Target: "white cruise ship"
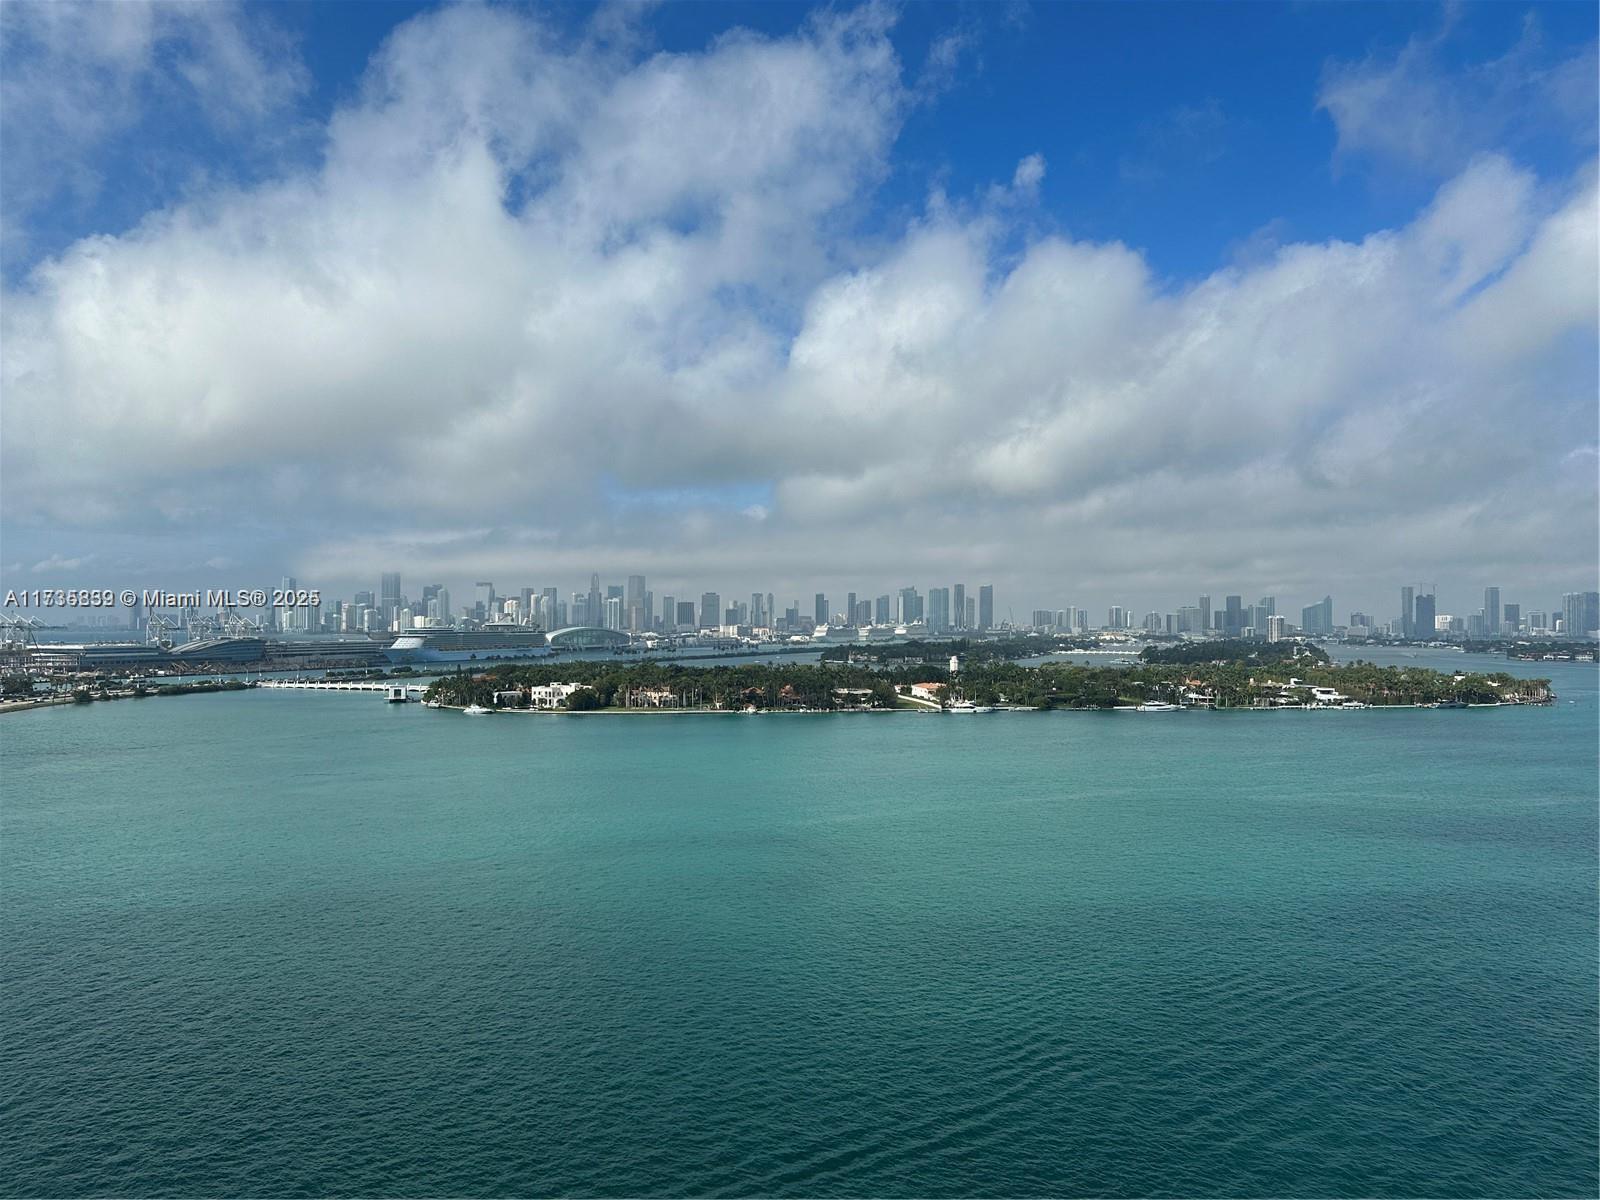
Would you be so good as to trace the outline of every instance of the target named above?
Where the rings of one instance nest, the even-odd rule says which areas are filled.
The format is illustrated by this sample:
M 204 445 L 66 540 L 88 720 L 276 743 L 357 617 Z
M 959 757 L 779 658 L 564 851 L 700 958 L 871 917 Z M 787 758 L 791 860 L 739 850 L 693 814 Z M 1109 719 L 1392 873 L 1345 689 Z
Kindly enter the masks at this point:
M 486 625 L 474 631 L 445 628 L 419 629 L 401 633 L 383 652 L 393 664 L 451 663 L 541 657 L 551 652 L 543 631 L 508 623 Z

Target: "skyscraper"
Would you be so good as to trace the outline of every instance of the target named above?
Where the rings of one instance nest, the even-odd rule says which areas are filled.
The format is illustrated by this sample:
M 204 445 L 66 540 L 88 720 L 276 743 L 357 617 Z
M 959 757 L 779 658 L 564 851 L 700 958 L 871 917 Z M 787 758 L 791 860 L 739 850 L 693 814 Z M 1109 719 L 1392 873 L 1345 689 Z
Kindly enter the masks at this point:
M 977 626 L 979 630 L 990 630 L 994 624 L 993 585 L 981 585 L 979 589 L 977 619 Z
M 702 629 L 718 628 L 721 623 L 721 606 L 719 594 L 714 592 L 702 593 L 699 624 Z
M 1565 634 L 1570 637 L 1583 637 L 1600 629 L 1600 593 L 1591 591 L 1564 594 L 1562 608 Z
M 1418 636 L 1417 631 L 1418 626 L 1415 615 L 1415 589 L 1409 585 L 1401 588 L 1401 632 L 1403 637 L 1408 638 Z M 1426 636 L 1431 636 L 1431 627 L 1426 631 Z
M 399 572 L 381 573 L 378 605 L 384 628 L 390 628 L 401 606 L 401 576 Z
M 627 580 L 625 600 L 626 627 L 636 632 L 644 629 L 648 626 L 651 615 L 646 602 L 646 583 L 644 575 L 630 575 Z
M 1223 631 L 1227 638 L 1239 638 L 1244 626 L 1244 616 L 1241 595 L 1229 595 L 1225 599 Z
M 965 585 L 959 583 L 953 586 L 952 615 L 954 625 L 959 628 L 967 628 L 966 612 L 967 610 Z
M 1333 631 L 1333 605 L 1330 597 L 1325 596 L 1322 602 L 1302 608 L 1301 629 L 1308 634 L 1327 634 Z
M 1431 640 L 1435 634 L 1436 602 L 1435 596 L 1432 592 L 1414 596 L 1413 620 L 1411 636 L 1423 640 Z
M 1484 594 L 1484 602 L 1485 632 L 1491 636 L 1499 634 L 1501 626 L 1501 609 L 1500 588 L 1496 586 L 1486 587 Z
M 931 588 L 928 595 L 927 614 L 927 622 L 930 632 L 946 632 L 951 628 L 950 588 Z
M 1211 599 L 1209 595 L 1200 595 L 1198 607 L 1201 613 L 1201 629 L 1208 632 L 1212 629 L 1212 622 Z
M 815 623 L 818 627 L 827 625 L 829 616 L 827 599 L 824 593 L 815 593 L 814 606 Z

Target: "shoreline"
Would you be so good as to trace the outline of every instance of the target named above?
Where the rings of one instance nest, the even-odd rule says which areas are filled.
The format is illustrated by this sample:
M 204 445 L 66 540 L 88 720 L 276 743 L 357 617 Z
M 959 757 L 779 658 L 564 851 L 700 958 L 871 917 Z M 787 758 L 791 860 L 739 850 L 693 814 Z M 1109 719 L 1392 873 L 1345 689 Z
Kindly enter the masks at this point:
M 615 716 L 821 716 L 915 713 L 921 715 L 990 715 L 927 707 L 812 709 L 618 708 L 579 710 L 519 708 L 493 708 L 487 713 L 472 715 L 497 715 L 508 714 L 554 717 Z M 1443 709 L 1441 705 L 1406 703 L 1345 708 L 1337 705 L 1296 705 L 1223 707 L 1193 706 L 1143 715 L 1167 715 L 1172 712 L 1200 712 L 1218 714 L 1284 712 L 1370 712 L 1388 710 L 1418 710 Z M 1053 708 L 1018 705 L 995 705 L 993 712 L 1100 714 L 1140 712 L 1138 706 L 1086 707 L 1065 706 Z M 1549 702 L 1529 702 L 1469 703 L 1462 708 L 1447 711 L 1501 708 L 1553 708 L 1558 698 L 1553 697 Z M 441 711 L 465 712 L 465 706 L 424 702 L 423 707 Z

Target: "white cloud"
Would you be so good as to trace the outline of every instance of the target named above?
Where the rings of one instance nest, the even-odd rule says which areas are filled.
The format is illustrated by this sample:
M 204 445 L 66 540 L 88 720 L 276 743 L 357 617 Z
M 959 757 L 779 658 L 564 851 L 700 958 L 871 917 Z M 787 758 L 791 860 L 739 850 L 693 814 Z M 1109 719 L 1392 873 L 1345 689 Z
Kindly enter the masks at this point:
M 25 237 L 27 218 L 48 203 L 85 204 L 99 192 L 102 182 L 89 166 L 95 150 L 149 118 L 171 119 L 176 113 L 233 136 L 282 113 L 303 93 L 309 80 L 290 43 L 271 22 L 228 0 L 199 3 L 166 3 L 126 0 L 117 3 L 53 0 L 49 3 L 0 4 L 0 41 L 5 61 L 0 90 L 5 126 L 5 237 L 14 245 Z
M 33 574 L 41 574 L 77 571 L 93 561 L 95 555 L 63 556 L 56 553 L 47 558 L 33 564 L 30 569 Z
M 563 44 L 520 13 L 461 6 L 410 21 L 381 50 L 358 97 L 331 120 L 325 164 L 261 187 L 220 191 L 154 215 L 126 235 L 82 240 L 4 298 L 4 505 L 10 522 L 201 530 L 248 518 L 310 542 L 292 565 L 298 577 L 351 583 L 395 564 L 457 582 L 485 572 L 553 580 L 611 566 L 728 590 L 983 570 L 1017 592 L 1068 577 L 1090 593 L 1246 573 L 1266 590 L 1335 577 L 1403 580 L 1447 562 L 1554 576 L 1593 562 L 1595 481 L 1570 456 L 1594 440 L 1594 177 L 1541 181 L 1500 156 L 1478 156 L 1411 223 L 1352 242 L 1276 244 L 1189 287 L 1164 285 L 1136 249 L 1052 235 L 1017 244 L 1045 166 L 1035 154 L 973 204 L 936 202 L 898 238 L 858 246 L 850 216 L 881 177 L 909 98 L 879 10 L 819 17 L 791 38 L 727 35 L 702 53 L 637 57 L 595 43 Z M 681 495 L 681 505 L 611 503 L 612 495 Z
M 1504 55 L 1459 69 L 1446 69 L 1443 61 L 1454 30 L 1449 19 L 1437 33 L 1414 36 L 1395 53 L 1373 52 L 1361 61 L 1328 63 L 1317 103 L 1335 122 L 1340 158 L 1368 155 L 1388 164 L 1438 175 L 1454 172 L 1475 154 L 1558 132 L 1591 146 L 1595 139 L 1596 44 L 1564 57 L 1551 57 L 1537 19 L 1530 13 L 1517 42 Z

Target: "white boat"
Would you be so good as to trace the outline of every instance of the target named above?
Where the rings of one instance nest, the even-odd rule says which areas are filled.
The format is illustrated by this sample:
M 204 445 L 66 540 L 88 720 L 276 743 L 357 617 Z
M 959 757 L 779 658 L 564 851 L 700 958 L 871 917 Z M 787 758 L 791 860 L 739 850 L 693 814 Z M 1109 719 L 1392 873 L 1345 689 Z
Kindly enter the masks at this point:
M 1136 711 L 1143 712 L 1164 712 L 1181 711 L 1181 706 L 1173 703 L 1154 701 L 1147 701 L 1136 706 Z
M 462 711 L 467 715 L 488 715 L 495 711 L 491 708 L 476 704 L 471 704 Z
M 992 706 L 978 705 L 969 700 L 961 699 L 953 701 L 946 707 L 945 711 L 953 714 L 984 713 L 996 711 Z
M 547 656 L 552 653 L 545 634 L 538 629 L 502 622 L 487 624 L 475 630 L 444 628 L 408 630 L 399 634 L 382 652 L 392 664 L 407 664 L 531 658 Z

